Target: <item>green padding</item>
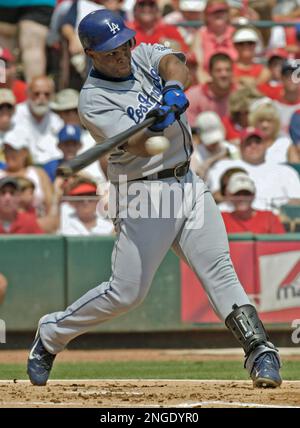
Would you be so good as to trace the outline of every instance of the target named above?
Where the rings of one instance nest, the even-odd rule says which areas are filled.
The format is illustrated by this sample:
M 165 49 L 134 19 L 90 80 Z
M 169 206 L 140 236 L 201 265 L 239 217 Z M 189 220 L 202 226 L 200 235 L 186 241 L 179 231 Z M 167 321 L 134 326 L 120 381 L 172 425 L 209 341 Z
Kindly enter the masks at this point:
M 105 331 L 109 332 L 116 331 L 124 332 L 137 331 L 153 331 L 183 329 L 180 318 L 180 304 L 181 296 L 179 259 L 170 251 L 164 260 L 155 276 L 149 293 L 145 300 L 139 307 L 128 313 L 97 327 L 96 331 Z M 70 304 L 90 289 L 109 279 L 111 272 L 111 254 L 114 242 L 111 238 L 82 238 L 67 238 L 67 245 L 68 263 L 67 267 L 68 283 L 68 300 Z M 128 269 L 133 268 L 129 264 Z
M 228 234 L 228 237 L 229 241 L 250 241 L 254 240 L 255 235 L 251 233 L 239 233 L 235 234 Z
M 14 330 L 23 331 L 36 329 L 38 319 L 44 314 L 58 310 L 62 310 L 65 304 L 64 297 L 64 282 L 65 278 L 64 265 L 64 241 L 62 237 L 44 236 L 13 236 L 5 237 L 2 235 L 0 239 L 0 271 L 8 278 L 8 290 L 3 305 L 0 306 L 0 318 L 5 321 L 7 329 L 11 331 Z
M 300 241 L 300 233 L 289 233 L 285 234 L 267 234 L 255 235 L 255 238 L 253 238 L 257 241 L 275 241 L 273 242 L 280 241 L 284 241 L 288 242 L 293 241 Z

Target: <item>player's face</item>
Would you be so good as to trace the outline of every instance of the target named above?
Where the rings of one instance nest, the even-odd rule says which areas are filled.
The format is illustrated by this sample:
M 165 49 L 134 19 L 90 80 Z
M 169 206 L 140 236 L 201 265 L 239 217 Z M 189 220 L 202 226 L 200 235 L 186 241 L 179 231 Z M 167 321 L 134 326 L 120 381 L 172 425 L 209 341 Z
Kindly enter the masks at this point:
M 118 78 L 123 78 L 129 76 L 131 73 L 131 50 L 130 43 L 128 42 L 113 50 L 105 52 L 101 52 L 89 51 L 88 52 L 93 61 L 94 67 L 101 73 L 109 77 Z

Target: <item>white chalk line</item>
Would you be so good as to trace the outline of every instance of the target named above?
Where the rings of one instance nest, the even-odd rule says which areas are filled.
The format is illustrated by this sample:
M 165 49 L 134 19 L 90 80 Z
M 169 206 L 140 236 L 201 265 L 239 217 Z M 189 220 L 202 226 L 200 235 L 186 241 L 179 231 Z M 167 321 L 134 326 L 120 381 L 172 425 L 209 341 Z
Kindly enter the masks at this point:
M 233 402 L 229 402 L 217 400 L 212 400 L 208 401 L 204 401 L 189 403 L 184 403 L 168 405 L 167 406 L 151 404 L 135 404 L 131 406 L 122 404 L 122 407 L 131 408 L 162 408 L 160 407 L 169 408 L 198 408 L 204 406 L 212 406 L 229 407 L 256 408 L 300 408 L 299 406 L 283 405 L 272 405 L 255 403 Z M 28 401 L 24 402 L 14 401 L 5 401 L 0 403 L 0 408 L 4 406 L 10 406 L 14 407 L 19 406 L 25 406 L 29 407 L 34 406 L 59 406 L 70 407 L 68 406 L 82 407 L 81 402 L 63 402 L 59 403 L 55 402 L 37 401 Z
M 212 400 L 210 401 L 203 401 L 191 403 L 183 403 L 176 405 L 176 407 L 189 408 L 196 408 L 201 406 L 210 405 L 228 406 L 233 407 L 240 407 L 261 408 L 300 408 L 299 406 L 283 405 L 273 405 L 254 403 L 234 402 L 218 401 Z

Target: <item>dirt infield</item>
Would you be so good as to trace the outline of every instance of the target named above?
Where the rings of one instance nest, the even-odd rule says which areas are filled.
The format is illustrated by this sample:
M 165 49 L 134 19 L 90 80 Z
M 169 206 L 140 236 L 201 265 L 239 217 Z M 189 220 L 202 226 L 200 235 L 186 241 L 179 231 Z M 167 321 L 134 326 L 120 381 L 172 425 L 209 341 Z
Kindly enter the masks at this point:
M 27 381 L 18 380 L 10 381 L 0 381 L 0 407 L 94 407 L 101 408 L 134 407 L 243 407 L 278 407 L 285 406 L 300 407 L 300 381 L 285 381 L 281 388 L 266 390 L 254 390 L 250 381 L 182 380 L 51 380 L 46 387 L 34 387 Z M 59 362 L 94 361 L 146 360 L 166 361 L 174 359 L 231 359 L 241 359 L 241 350 L 221 353 L 210 351 L 135 350 L 125 351 L 115 351 L 67 351 L 58 356 Z M 0 356 L 0 363 L 26 363 L 27 351 L 1 351 Z M 299 354 L 289 355 L 289 359 L 299 359 Z
M 103 380 L 99 381 L 50 381 L 46 387 L 33 387 L 28 381 L 6 382 L 0 381 L 0 407 L 98 407 L 109 407 L 113 408 L 124 407 L 263 407 L 300 406 L 300 382 L 285 382 L 280 389 L 270 390 L 253 390 L 251 382 L 225 381 L 179 381 L 111 380 Z

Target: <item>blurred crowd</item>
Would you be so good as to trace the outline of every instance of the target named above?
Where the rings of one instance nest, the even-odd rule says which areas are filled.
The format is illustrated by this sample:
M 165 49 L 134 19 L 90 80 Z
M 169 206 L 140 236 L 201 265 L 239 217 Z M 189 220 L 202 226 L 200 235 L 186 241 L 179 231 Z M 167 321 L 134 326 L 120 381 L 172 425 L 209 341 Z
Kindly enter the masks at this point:
M 0 0 L 0 234 L 14 234 L 111 235 L 115 232 L 112 222 L 104 216 L 109 186 L 106 174 L 107 161 L 104 157 L 68 180 L 56 176 L 56 170 L 63 161 L 69 160 L 96 144 L 88 131 L 81 126 L 77 109 L 79 92 L 90 67 L 77 36 L 77 25 L 83 17 L 95 9 L 108 8 L 122 15 L 129 26 L 136 31 L 136 43 L 159 43 L 185 53 L 187 65 L 191 73 L 191 81 L 186 93 L 190 103 L 187 113 L 193 136 L 194 151 L 190 167 L 206 182 L 221 210 L 228 233 L 280 233 L 300 231 L 300 0 L 61 0 Z M 289 207 L 293 207 L 293 219 L 289 214 Z

